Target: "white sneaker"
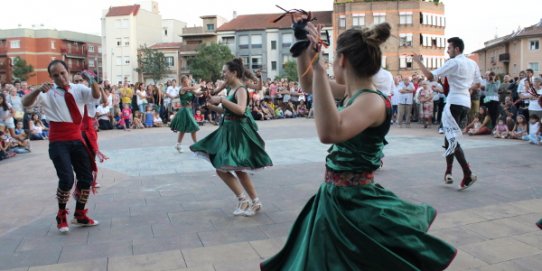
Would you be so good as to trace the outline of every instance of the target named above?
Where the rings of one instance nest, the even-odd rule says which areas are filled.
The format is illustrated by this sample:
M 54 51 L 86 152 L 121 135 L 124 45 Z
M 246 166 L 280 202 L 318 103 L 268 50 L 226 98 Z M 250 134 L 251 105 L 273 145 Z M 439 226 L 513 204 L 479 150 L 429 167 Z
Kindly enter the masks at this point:
M 438 131 L 439 134 L 443 134 L 444 132 L 445 131 L 441 128 L 439 128 Z
M 257 198 L 253 200 L 249 207 L 249 208 L 246 209 L 244 213 L 244 216 L 251 217 L 249 216 L 254 216 L 257 212 L 261 210 L 263 206 L 262 205 L 261 200 L 260 202 L 259 198 Z
M 180 153 L 184 152 L 183 151 L 181 144 L 177 143 L 179 144 L 176 144 L 175 149 Z
M 237 208 L 233 211 L 233 215 L 236 216 L 245 215 L 245 211 L 250 207 L 250 202 L 248 199 L 244 198 L 240 198 L 238 201 Z

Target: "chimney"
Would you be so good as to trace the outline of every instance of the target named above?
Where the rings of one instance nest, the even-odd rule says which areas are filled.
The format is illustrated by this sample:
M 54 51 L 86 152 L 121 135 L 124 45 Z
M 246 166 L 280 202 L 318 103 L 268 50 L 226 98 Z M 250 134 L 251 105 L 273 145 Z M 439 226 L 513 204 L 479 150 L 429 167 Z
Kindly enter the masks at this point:
M 235 19 L 237 17 L 237 13 L 234 9 L 232 16 L 232 19 Z

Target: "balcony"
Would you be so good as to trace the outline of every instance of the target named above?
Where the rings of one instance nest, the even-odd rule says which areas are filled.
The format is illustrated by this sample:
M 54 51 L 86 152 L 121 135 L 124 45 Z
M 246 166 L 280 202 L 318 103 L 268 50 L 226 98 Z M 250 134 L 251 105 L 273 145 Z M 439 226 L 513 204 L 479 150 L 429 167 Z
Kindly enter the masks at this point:
M 65 45 L 60 48 L 60 52 L 67 58 L 84 59 L 86 59 L 87 53 L 87 49 L 85 45 L 73 46 L 67 46 Z
M 499 57 L 499 61 L 505 63 L 509 63 L 510 61 L 510 54 L 508 53 L 503 53 L 505 54 L 500 54 Z

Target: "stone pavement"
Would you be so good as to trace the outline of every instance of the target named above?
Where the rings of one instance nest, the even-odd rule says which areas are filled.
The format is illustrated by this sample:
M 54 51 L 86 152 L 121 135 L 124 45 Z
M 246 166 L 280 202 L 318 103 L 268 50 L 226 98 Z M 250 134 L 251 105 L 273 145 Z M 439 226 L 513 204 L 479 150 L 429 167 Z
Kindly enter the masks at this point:
M 324 160 L 327 146 L 318 142 L 313 120 L 294 119 L 259 122 L 260 132 L 275 166 L 255 173 L 252 177 L 264 205 L 263 211 L 254 217 L 232 217 L 235 199 L 206 161 L 196 159 L 191 153 L 177 153 L 173 147 L 177 136 L 165 128 L 159 128 L 127 132 L 115 131 L 100 132 L 100 144 L 111 159 L 100 165 L 101 192 L 92 197 L 88 206 L 92 217 L 102 222 L 99 226 L 91 228 L 72 228 L 68 235 L 59 235 L 54 219 L 56 212 L 56 175 L 47 154 L 47 142 L 33 142 L 33 152 L 0 162 L 0 173 L 3 188 L 0 192 L 0 261 L 0 270 L 153 270 L 235 270 L 259 270 L 258 263 L 280 249 L 297 214 L 322 181 Z M 542 147 L 530 145 L 519 141 L 499 140 L 488 137 L 465 137 L 463 143 L 467 158 L 480 179 L 473 187 L 463 192 L 456 191 L 456 187 L 442 184 L 444 159 L 441 155 L 443 137 L 431 129 L 399 129 L 394 127 L 390 133 L 385 151 L 384 168 L 377 172 L 377 181 L 407 200 L 429 203 L 440 212 L 430 232 L 459 248 L 458 257 L 447 270 L 533 270 L 542 271 L 542 232 L 534 224 L 542 215 L 542 188 L 540 164 Z M 202 137 L 214 130 L 216 126 L 203 126 L 197 137 Z M 457 165 L 453 175 L 458 179 L 462 176 Z M 183 145 L 188 147 L 191 138 L 187 136 Z

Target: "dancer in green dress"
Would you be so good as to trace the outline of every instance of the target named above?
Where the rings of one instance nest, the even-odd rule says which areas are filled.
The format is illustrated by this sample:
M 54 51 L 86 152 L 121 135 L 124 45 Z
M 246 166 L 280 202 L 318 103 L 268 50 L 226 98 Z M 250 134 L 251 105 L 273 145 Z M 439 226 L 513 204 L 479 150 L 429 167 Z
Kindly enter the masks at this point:
M 181 88 L 178 96 L 180 99 L 181 106 L 177 112 L 170 125 L 171 130 L 175 132 L 179 132 L 176 146 L 175 147 L 179 153 L 183 151 L 181 144 L 185 133 L 191 133 L 191 136 L 194 143 L 197 143 L 196 133 L 200 128 L 193 115 L 191 103 L 194 97 L 194 94 L 198 94 L 200 87 L 198 86 L 190 86 L 190 79 L 186 76 L 181 76 Z
M 429 205 L 406 202 L 374 182 L 374 171 L 379 168 L 386 135 L 389 129 L 392 115 L 390 102 L 382 93 L 374 88 L 371 78 L 381 67 L 381 45 L 390 35 L 390 26 L 386 23 L 376 25 L 371 29 L 350 29 L 341 34 L 338 39 L 333 67 L 336 82 L 330 82 L 322 63 L 318 59 L 321 28 L 308 23 L 306 28 L 311 45 L 296 59 L 303 89 L 313 91 L 316 128 L 321 142 L 332 144 L 326 159 L 325 181 L 303 209 L 294 224 L 284 247 L 280 252 L 261 264 L 261 270 L 323 270 L 344 271 L 348 270 L 411 271 L 444 270 L 455 256 L 457 250 L 445 242 L 426 234 L 437 212 Z M 335 103 L 335 98 L 341 98 L 343 107 L 339 112 Z
M 212 110 L 224 113 L 223 120 L 219 128 L 190 147 L 192 151 L 208 159 L 216 170 L 217 174 L 226 184 L 238 198 L 238 203 L 233 215 L 253 216 L 262 208 L 262 204 L 258 197 L 254 186 L 247 171 L 272 166 L 272 161 L 265 151 L 265 143 L 248 117 L 250 113 L 248 106 L 248 90 L 243 86 L 242 79 L 244 71 L 241 59 L 234 59 L 223 66 L 223 75 L 226 85 L 230 90 L 226 97 L 222 96 L 211 96 L 208 107 Z M 250 201 L 243 191 L 243 187 L 248 194 Z M 222 103 L 222 107 L 217 106 Z

